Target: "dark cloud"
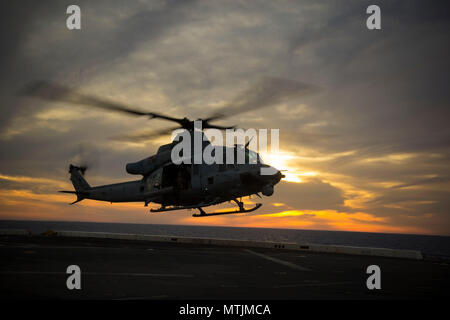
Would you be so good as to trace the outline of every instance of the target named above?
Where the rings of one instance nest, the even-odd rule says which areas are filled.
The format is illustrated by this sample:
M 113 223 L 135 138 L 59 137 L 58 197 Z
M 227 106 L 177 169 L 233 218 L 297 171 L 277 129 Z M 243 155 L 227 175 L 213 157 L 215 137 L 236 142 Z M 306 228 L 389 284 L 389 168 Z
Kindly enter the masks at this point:
M 276 189 L 277 194 L 276 198 L 276 202 L 283 203 L 287 209 L 308 210 L 340 210 L 344 208 L 344 196 L 342 190 L 339 189 L 327 183 L 322 182 L 320 179 L 311 179 L 303 183 L 281 182 Z
M 17 106 L 29 110 L 36 110 L 36 104 L 31 105 L 19 103 L 15 93 L 31 81 L 56 79 L 74 85 L 82 84 L 104 68 L 109 68 L 123 59 L 143 42 L 155 42 L 171 30 L 187 22 L 188 17 L 186 12 L 191 9 L 196 1 L 170 1 L 150 3 L 148 5 L 123 1 L 80 1 L 76 3 L 81 7 L 82 29 L 78 31 L 69 31 L 66 27 L 66 8 L 73 2 L 67 1 L 43 1 L 38 3 L 24 0 L 9 3 L 2 8 L 2 30 L 0 35 L 3 49 L 0 63 L 2 67 L 2 75 L 0 76 L 3 116 L 1 121 L 5 121 L 12 115 L 17 113 Z
M 235 98 L 220 109 L 216 110 L 217 114 L 233 116 L 233 115 L 266 107 L 273 106 L 287 100 L 293 99 L 297 99 L 302 96 L 313 93 L 318 91 L 319 89 L 310 84 L 300 82 L 282 78 L 272 77 L 265 77 L 257 82 L 256 84 L 241 93 Z
M 394 188 L 404 188 L 414 186 L 432 185 L 435 184 L 444 184 L 450 182 L 450 177 L 448 176 L 441 176 L 437 177 L 434 177 L 425 179 L 417 180 L 411 182 L 398 185 L 393 187 Z

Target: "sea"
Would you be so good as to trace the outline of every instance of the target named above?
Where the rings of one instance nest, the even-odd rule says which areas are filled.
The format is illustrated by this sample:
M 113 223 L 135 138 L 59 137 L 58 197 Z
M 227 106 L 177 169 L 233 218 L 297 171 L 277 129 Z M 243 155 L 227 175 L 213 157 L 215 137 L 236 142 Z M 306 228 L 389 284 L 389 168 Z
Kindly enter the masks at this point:
M 0 229 L 25 229 L 37 234 L 50 230 L 101 232 L 175 236 L 213 238 L 283 242 L 337 245 L 401 249 L 420 250 L 426 257 L 450 260 L 450 236 L 382 233 L 353 232 L 339 231 L 307 230 L 263 228 L 226 227 L 218 226 L 167 225 L 153 224 L 108 223 L 84 222 L 44 221 L 13 220 L 0 220 Z

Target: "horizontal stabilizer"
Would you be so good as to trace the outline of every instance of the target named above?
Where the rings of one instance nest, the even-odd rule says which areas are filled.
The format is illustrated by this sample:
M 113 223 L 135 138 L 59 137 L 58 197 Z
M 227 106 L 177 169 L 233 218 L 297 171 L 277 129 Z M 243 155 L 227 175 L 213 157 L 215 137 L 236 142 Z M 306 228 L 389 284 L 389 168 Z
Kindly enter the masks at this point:
M 81 201 L 90 194 L 88 192 L 80 191 L 70 191 L 62 190 L 58 192 L 64 193 L 75 194 L 77 195 L 77 200 L 69 204 L 71 204 L 72 205 L 76 203 Z
M 78 191 L 72 191 L 60 190 L 62 191 L 57 191 L 63 193 L 68 193 L 72 194 L 81 195 L 88 196 L 89 194 L 88 192 Z

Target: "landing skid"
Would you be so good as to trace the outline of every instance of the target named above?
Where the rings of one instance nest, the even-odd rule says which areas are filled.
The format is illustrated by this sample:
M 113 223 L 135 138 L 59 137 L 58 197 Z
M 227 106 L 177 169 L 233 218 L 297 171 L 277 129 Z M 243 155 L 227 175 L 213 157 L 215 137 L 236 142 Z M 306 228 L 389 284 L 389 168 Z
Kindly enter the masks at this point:
M 199 208 L 212 205 L 213 204 L 205 204 L 207 205 L 203 205 L 185 206 L 176 206 L 167 208 L 164 206 L 161 207 L 157 209 L 150 209 L 150 212 L 162 212 L 179 210 L 188 209 L 192 209 Z
M 253 208 L 247 209 L 243 208 L 243 207 L 239 209 L 234 211 L 216 212 L 210 213 L 206 213 L 202 208 L 198 208 L 200 212 L 199 214 L 194 214 L 191 216 L 196 217 L 202 217 L 211 216 L 222 215 L 233 214 L 250 212 L 254 211 L 261 207 L 262 205 L 261 203 L 257 203 Z
M 202 208 L 213 205 L 212 203 L 207 204 L 203 204 L 188 206 L 179 206 L 166 208 L 165 206 L 161 206 L 160 208 L 156 209 L 150 209 L 150 212 L 162 212 L 179 210 L 188 209 L 197 209 L 201 212 L 198 214 L 193 214 L 193 217 L 200 217 L 231 214 L 251 212 L 256 210 L 262 206 L 262 204 L 258 203 L 253 207 L 249 209 L 245 209 L 242 202 L 235 199 L 232 200 L 235 201 L 239 208 L 238 210 L 221 212 L 206 213 Z

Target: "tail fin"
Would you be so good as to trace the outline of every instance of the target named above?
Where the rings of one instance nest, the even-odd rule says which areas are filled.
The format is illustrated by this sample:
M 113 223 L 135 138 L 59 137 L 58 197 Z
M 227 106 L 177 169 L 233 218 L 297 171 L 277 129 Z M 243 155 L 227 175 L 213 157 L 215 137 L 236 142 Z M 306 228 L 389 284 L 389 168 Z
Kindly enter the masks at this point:
M 69 173 L 72 174 L 70 178 L 76 191 L 85 191 L 91 189 L 90 185 L 86 181 L 83 176 L 86 169 L 83 167 L 78 167 L 71 164 L 69 169 Z
M 70 204 L 72 204 L 76 203 L 84 199 L 89 195 L 88 190 L 92 189 L 91 188 L 91 187 L 84 178 L 83 175 L 86 169 L 86 168 L 82 167 L 78 167 L 71 164 L 69 170 L 70 175 L 71 173 L 70 179 L 75 189 L 75 191 L 61 191 L 59 192 L 68 193 L 72 193 L 77 195 L 77 200 Z

